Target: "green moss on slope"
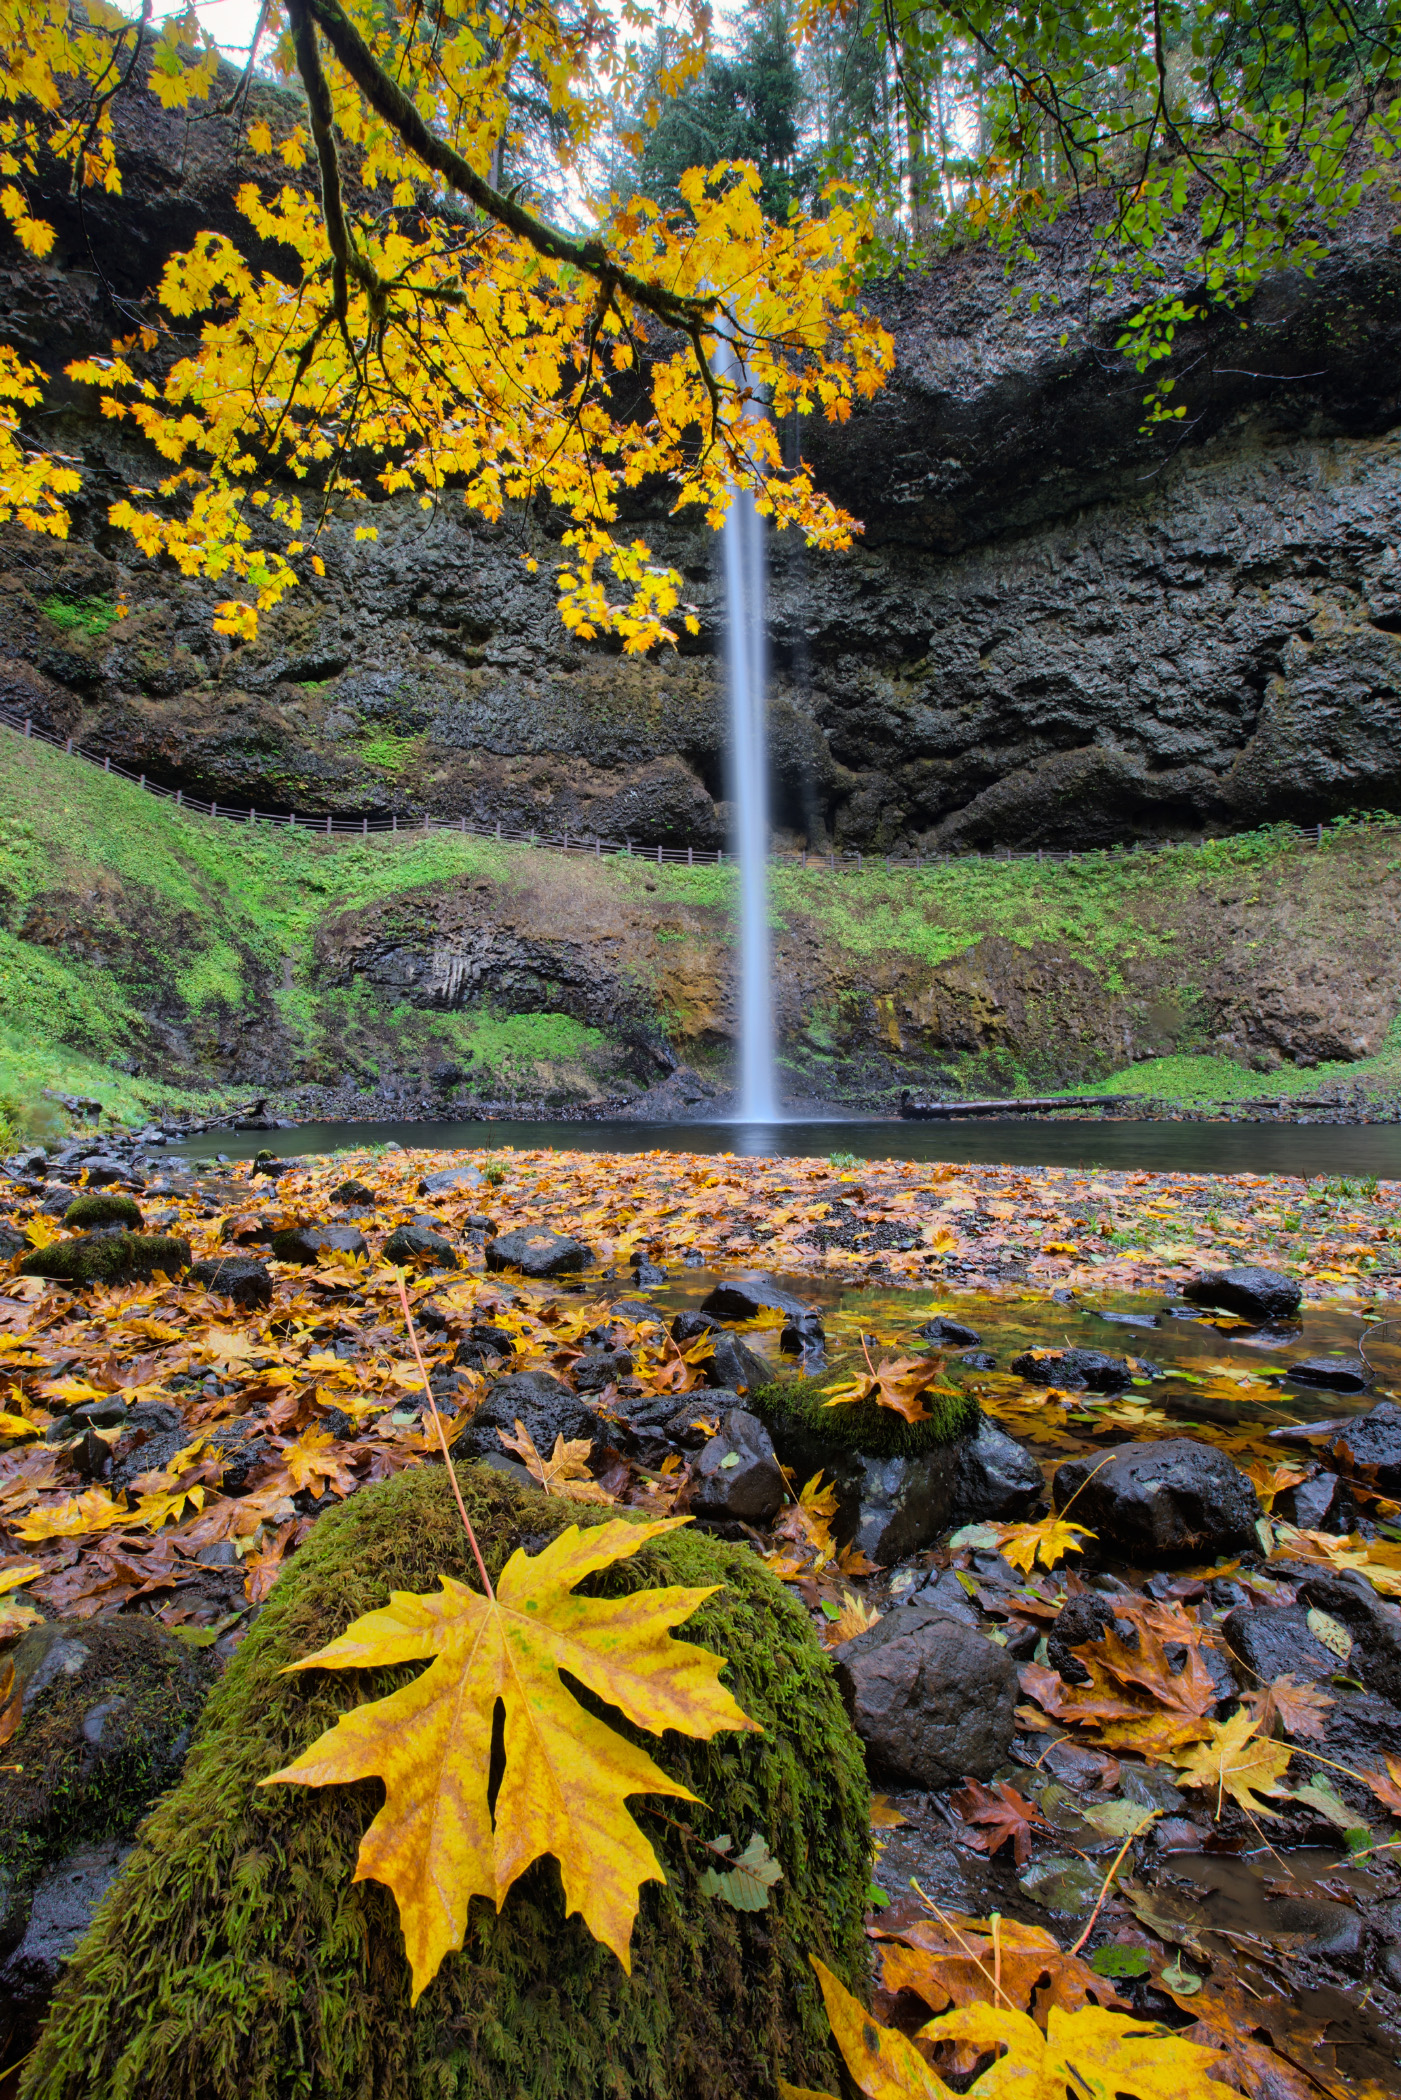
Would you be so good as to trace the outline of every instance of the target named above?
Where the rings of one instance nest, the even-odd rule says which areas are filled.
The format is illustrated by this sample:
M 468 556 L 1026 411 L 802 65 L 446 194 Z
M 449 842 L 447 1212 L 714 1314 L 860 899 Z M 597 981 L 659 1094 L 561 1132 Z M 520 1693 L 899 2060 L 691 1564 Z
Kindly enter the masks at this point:
M 513 1890 L 500 1917 L 476 1902 L 463 1952 L 450 1957 L 414 2011 L 393 1898 L 378 1884 L 352 1882 L 358 1843 L 382 1796 L 378 1783 L 313 1790 L 257 1787 L 350 1707 L 394 1689 L 413 1672 L 278 1674 L 399 1588 L 430 1590 L 440 1572 L 468 1579 L 467 1548 L 442 1471 L 408 1471 L 325 1516 L 277 1586 L 259 1623 L 212 1697 L 180 1785 L 159 1807 L 66 1977 L 21 2089 L 29 2100 L 497 2100 L 768 2100 L 776 2069 L 806 2085 L 830 2085 L 833 2071 L 806 1956 L 816 1951 L 859 1990 L 864 1976 L 861 1921 L 869 1870 L 868 1791 L 858 1747 L 804 1613 L 749 1551 L 680 1531 L 596 1580 L 605 1595 L 671 1582 L 725 1585 L 684 1632 L 731 1657 L 727 1681 L 765 1735 L 725 1735 L 706 1745 L 668 1735 L 659 1760 L 701 1798 L 689 1817 L 701 1835 L 763 1833 L 783 1869 L 769 1911 L 745 1917 L 698 1892 L 699 1859 L 642 1798 L 633 1808 L 665 1865 L 668 1881 L 645 1888 L 629 1976 L 563 1909 L 556 1867 L 543 1861 Z M 568 1523 L 608 1517 L 526 1492 L 473 1465 L 458 1476 L 493 1572 L 523 1536 L 536 1548 Z

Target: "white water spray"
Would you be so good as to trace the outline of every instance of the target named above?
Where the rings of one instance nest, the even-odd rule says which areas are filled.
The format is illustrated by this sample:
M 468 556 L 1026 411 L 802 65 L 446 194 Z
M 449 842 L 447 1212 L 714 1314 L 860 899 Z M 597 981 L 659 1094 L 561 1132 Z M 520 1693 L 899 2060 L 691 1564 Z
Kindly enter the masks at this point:
M 750 493 L 735 491 L 723 532 L 727 619 L 727 661 L 730 709 L 732 800 L 736 815 L 734 844 L 740 871 L 739 949 L 740 960 L 738 1117 L 747 1121 L 773 1120 L 778 1114 L 768 901 L 769 879 L 769 776 L 766 725 L 766 553 L 763 524 Z

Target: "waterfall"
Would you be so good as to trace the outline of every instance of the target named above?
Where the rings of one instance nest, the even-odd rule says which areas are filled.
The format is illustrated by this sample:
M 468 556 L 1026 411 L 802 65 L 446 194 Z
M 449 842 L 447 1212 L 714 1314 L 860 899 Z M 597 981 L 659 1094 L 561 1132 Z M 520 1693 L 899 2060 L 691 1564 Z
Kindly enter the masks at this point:
M 726 650 L 729 692 L 731 793 L 735 816 L 734 848 L 739 862 L 739 1074 L 737 1114 L 744 1121 L 772 1121 L 778 1114 L 771 953 L 768 913 L 769 871 L 769 777 L 766 723 L 766 554 L 763 523 L 750 493 L 735 491 L 723 531 L 727 626 Z

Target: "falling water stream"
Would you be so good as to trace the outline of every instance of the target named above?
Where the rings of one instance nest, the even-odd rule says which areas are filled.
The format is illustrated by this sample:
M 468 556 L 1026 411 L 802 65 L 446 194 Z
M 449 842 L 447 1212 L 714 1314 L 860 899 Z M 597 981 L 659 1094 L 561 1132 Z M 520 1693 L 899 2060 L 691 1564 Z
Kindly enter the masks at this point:
M 769 854 L 769 789 L 766 723 L 766 553 L 763 524 L 751 494 L 736 491 L 723 531 L 734 843 L 740 871 L 738 1049 L 738 1117 L 747 1123 L 771 1120 L 778 1114 L 771 948 L 768 918 Z

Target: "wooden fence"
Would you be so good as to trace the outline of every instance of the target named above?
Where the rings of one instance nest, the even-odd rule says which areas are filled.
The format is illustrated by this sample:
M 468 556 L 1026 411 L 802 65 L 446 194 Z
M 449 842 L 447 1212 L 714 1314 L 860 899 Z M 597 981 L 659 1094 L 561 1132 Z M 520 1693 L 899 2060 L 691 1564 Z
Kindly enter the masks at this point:
M 170 788 L 81 749 L 70 736 L 66 741 L 35 727 L 32 720 L 0 706 L 0 726 L 23 738 L 36 740 L 121 779 L 191 815 L 234 824 L 282 828 L 342 840 L 384 835 L 417 840 L 430 833 L 451 832 L 478 839 L 595 856 L 621 855 L 663 865 L 720 865 L 734 858 L 724 852 L 636 844 L 632 839 L 612 840 L 595 836 L 476 824 L 463 817 L 334 817 L 262 812 L 251 806 L 203 800 Z M 1086 856 L 1071 849 L 999 849 L 988 852 L 865 854 L 858 850 L 818 853 L 800 849 L 771 852 L 773 862 L 836 872 L 859 871 L 869 862 L 891 868 L 926 868 L 969 859 L 1048 862 L 1072 861 Z M 1206 836 L 1190 839 L 1137 840 L 1122 848 L 1089 850 L 1151 853 L 1208 843 Z M 1321 846 L 1324 826 L 1285 827 L 1310 844 Z

